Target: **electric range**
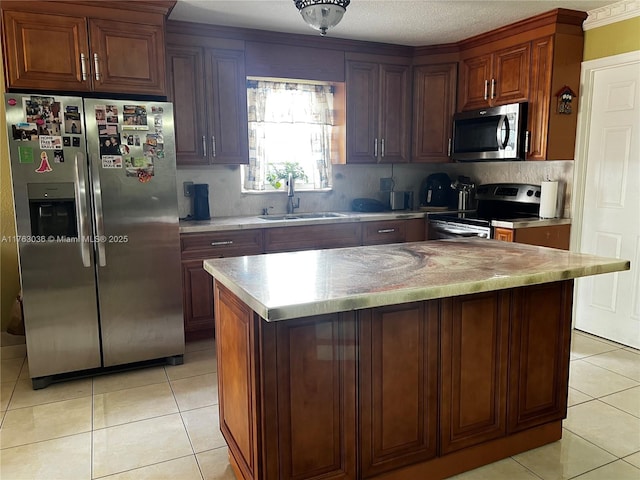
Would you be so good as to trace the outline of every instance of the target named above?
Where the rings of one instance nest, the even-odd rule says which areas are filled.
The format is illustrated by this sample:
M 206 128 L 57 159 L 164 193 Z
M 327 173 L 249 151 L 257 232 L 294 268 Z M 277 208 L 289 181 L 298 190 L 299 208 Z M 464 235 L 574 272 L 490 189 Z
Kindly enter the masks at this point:
M 476 210 L 459 212 L 443 212 L 429 215 L 429 239 L 465 237 L 474 237 L 493 238 L 492 220 L 508 220 L 537 218 L 539 214 L 541 189 L 539 185 L 507 183 L 481 185 L 476 189 L 475 201 L 477 205 Z

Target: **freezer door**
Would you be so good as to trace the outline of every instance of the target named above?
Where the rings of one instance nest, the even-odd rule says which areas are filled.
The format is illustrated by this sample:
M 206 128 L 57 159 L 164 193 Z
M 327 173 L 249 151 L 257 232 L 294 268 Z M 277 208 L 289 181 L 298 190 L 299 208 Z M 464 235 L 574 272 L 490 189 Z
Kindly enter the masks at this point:
M 167 103 L 137 101 L 85 100 L 87 135 L 95 210 L 97 279 L 104 367 L 182 354 L 184 349 L 175 153 L 172 105 Z
M 93 368 L 101 366 L 95 278 L 91 233 L 90 205 L 85 148 L 82 100 L 78 98 L 40 94 L 28 95 L 5 94 L 12 177 L 16 215 L 17 239 L 4 238 L 3 241 L 16 241 L 19 253 L 29 371 L 32 378 Z

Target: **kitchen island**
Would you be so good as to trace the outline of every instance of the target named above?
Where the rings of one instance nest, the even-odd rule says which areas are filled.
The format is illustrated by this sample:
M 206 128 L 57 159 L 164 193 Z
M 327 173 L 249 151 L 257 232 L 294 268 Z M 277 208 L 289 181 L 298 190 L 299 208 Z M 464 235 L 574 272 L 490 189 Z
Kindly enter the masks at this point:
M 229 447 L 230 460 L 237 477 L 243 479 L 434 479 L 443 478 L 561 439 L 561 420 L 566 416 L 573 278 L 630 269 L 629 261 L 575 254 L 553 249 L 481 239 L 463 239 L 297 252 L 208 260 L 203 265 L 214 278 L 220 426 Z

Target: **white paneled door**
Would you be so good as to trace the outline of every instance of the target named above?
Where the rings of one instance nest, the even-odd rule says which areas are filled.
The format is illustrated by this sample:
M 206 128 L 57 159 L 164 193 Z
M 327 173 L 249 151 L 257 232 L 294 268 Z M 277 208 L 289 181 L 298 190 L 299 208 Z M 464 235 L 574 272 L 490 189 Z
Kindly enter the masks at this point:
M 576 283 L 575 328 L 640 349 L 640 110 L 640 54 L 635 56 L 616 56 L 624 62 L 610 64 L 604 59 L 600 63 L 590 62 L 583 63 L 583 79 L 585 87 L 584 106 L 578 150 L 577 162 L 584 162 L 580 169 L 583 190 L 577 193 L 583 201 L 581 225 L 577 246 L 580 252 L 631 260 L 631 271 L 581 278 Z

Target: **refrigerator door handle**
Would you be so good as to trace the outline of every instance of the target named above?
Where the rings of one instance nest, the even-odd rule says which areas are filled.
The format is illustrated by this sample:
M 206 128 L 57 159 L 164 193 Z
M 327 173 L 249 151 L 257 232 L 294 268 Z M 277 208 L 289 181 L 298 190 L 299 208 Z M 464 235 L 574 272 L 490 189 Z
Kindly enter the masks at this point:
M 96 228 L 97 257 L 97 262 L 100 267 L 106 267 L 106 253 L 105 248 L 106 238 L 104 234 L 104 226 L 102 202 L 102 195 L 99 175 L 98 162 L 91 162 L 92 172 L 92 185 L 94 205 L 94 217 Z
M 91 267 L 91 255 L 89 242 L 90 238 L 90 233 L 87 213 L 86 188 L 84 171 L 82 166 L 85 160 L 83 154 L 79 152 L 75 155 L 74 163 L 75 161 L 75 195 L 77 215 L 77 221 L 79 240 L 82 261 L 84 267 Z

